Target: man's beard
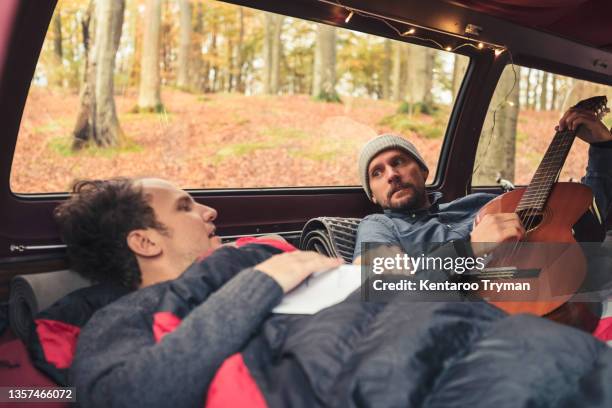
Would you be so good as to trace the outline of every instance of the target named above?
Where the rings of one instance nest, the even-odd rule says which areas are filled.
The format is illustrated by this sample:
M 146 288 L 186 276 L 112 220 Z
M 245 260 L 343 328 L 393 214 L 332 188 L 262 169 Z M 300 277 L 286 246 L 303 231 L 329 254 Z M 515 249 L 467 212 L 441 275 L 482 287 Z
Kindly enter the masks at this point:
M 387 198 L 387 205 L 386 209 L 399 210 L 416 210 L 422 207 L 424 202 L 425 196 L 425 189 L 418 189 L 414 184 L 410 183 L 399 183 L 395 184 L 389 192 Z M 396 203 L 392 203 L 392 196 L 397 192 L 404 189 L 412 189 L 413 194 L 407 201 L 403 201 Z

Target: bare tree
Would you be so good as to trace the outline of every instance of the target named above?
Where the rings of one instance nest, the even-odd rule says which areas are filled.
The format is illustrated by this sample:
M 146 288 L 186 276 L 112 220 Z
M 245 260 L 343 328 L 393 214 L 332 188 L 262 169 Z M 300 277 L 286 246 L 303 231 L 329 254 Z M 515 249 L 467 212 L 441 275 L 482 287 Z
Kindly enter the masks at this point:
M 114 101 L 114 84 L 113 77 L 115 65 L 115 59 L 121 35 L 124 15 L 125 0 L 98 0 L 94 8 L 92 1 L 88 10 L 90 16 L 86 24 L 89 33 L 86 38 L 87 52 L 85 75 L 80 97 L 81 102 L 74 131 L 73 149 L 80 149 L 90 140 L 100 146 L 111 146 L 116 144 L 121 134 Z
M 205 88 L 206 92 L 210 92 L 214 93 L 217 89 L 217 84 L 219 67 L 217 62 L 218 58 L 217 42 L 218 36 L 218 22 L 215 18 L 212 23 L 211 27 L 210 36 L 210 44 L 208 48 L 208 54 L 212 62 L 208 61 L 208 59 L 206 63 L 205 76 L 206 83 Z
M 192 10 L 190 0 L 179 0 L 180 39 L 179 43 L 178 58 L 177 86 L 184 89 L 189 88 L 189 66 L 191 46 L 192 28 Z
M 62 35 L 61 8 L 58 7 L 53 17 L 52 23 L 53 27 L 53 70 L 52 81 L 55 86 L 63 86 L 63 58 Z
M 392 62 L 392 54 L 393 44 L 390 39 L 384 39 L 384 52 L 383 69 L 381 81 L 382 83 L 382 99 L 388 100 L 391 96 L 391 83 L 390 79 Z
M 269 94 L 277 94 L 280 89 L 280 71 L 282 55 L 282 50 L 281 35 L 284 16 L 270 13 L 265 13 L 265 20 L 264 57 L 264 93 Z
M 547 110 L 548 94 L 548 82 L 549 76 L 548 72 L 543 72 L 541 83 L 540 104 L 540 110 L 544 111 Z
M 407 47 L 407 58 L 406 99 L 411 104 L 421 103 L 425 105 L 433 104 L 432 85 L 433 87 L 433 70 L 435 62 L 435 51 L 425 47 L 409 44 Z
M 199 2 L 195 5 L 195 13 L 193 31 L 192 30 L 193 37 L 191 54 L 193 59 L 189 65 L 189 74 L 190 80 L 189 87 L 201 92 L 205 90 L 207 82 L 208 68 L 204 63 L 203 58 L 202 48 L 204 41 L 204 8 L 203 3 Z
M 428 107 L 433 107 L 433 83 L 434 75 L 435 57 L 436 55 L 434 50 L 429 48 L 425 48 L 424 58 L 425 58 L 423 77 L 424 84 L 424 91 L 423 104 Z
M 244 55 L 244 38 L 245 32 L 244 15 L 244 11 L 243 7 L 239 7 L 238 11 L 239 15 L 238 19 L 239 25 L 238 42 L 235 48 L 235 84 L 235 89 L 239 92 L 244 93 L 245 87 L 243 80 L 243 67 L 245 58 Z
M 558 92 L 557 75 L 553 74 L 552 73 L 551 92 L 551 110 L 557 110 L 558 96 L 557 94 Z
M 402 73 L 404 65 L 403 62 L 403 55 L 406 51 L 403 43 L 395 42 L 393 45 L 391 77 L 391 82 L 392 86 L 391 91 L 391 99 L 394 101 L 401 101 L 404 97 L 404 89 L 405 91 L 404 83 L 402 80 L 404 76 Z
M 147 0 L 146 6 L 141 65 L 141 72 L 138 101 L 138 110 L 146 112 L 159 112 L 163 111 L 163 107 L 161 99 L 160 56 L 161 12 L 161 6 L 162 0 Z
M 340 100 L 335 88 L 336 84 L 336 31 L 335 27 L 322 24 L 318 24 L 315 51 L 313 78 L 313 91 L 312 95 L 317 99 L 327 101 L 338 101 Z
M 513 181 L 515 176 L 515 151 L 519 104 L 519 83 L 515 83 L 514 72 L 510 69 L 506 69 L 502 75 L 489 108 L 489 113 L 483 127 L 477 151 L 476 162 L 476 170 L 473 180 L 473 185 L 495 185 L 497 176 L 501 174 L 502 178 Z M 493 125 L 493 113 L 495 109 L 495 126 L 491 132 Z
M 531 95 L 532 94 L 531 79 L 532 70 L 531 68 L 527 70 L 526 79 L 527 82 L 526 87 L 526 97 L 525 106 L 530 109 L 533 109 L 533 105 Z

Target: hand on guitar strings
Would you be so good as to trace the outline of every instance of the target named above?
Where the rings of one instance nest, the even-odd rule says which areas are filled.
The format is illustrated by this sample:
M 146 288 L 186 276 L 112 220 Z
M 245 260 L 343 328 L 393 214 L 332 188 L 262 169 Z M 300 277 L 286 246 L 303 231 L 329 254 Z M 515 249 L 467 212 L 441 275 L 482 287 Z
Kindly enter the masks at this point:
M 474 255 L 481 256 L 492 251 L 503 242 L 516 242 L 521 240 L 525 235 L 525 230 L 517 214 L 515 213 L 499 213 L 495 214 L 486 214 L 483 218 L 474 228 L 471 234 L 470 239 Z
M 596 143 L 610 141 L 612 140 L 612 134 L 593 111 L 576 108 L 572 108 L 565 112 L 559 122 L 559 125 L 555 127 L 555 131 L 574 130 L 578 130 L 576 136 L 588 143 Z

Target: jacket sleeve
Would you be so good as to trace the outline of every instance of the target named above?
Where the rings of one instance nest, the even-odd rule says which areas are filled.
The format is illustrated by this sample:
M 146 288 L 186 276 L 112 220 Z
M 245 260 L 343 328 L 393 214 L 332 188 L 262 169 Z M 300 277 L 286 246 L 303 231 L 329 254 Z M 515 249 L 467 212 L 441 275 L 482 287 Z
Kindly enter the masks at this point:
M 138 299 L 147 288 L 138 291 L 102 310 L 93 317 L 81 334 L 75 360 L 71 372 L 72 381 L 77 389 L 77 398 L 81 406 L 92 407 L 132 407 L 136 406 L 163 407 L 194 407 L 203 405 L 208 386 L 218 368 L 227 357 L 239 351 L 260 325 L 264 318 L 282 298 L 282 289 L 271 277 L 249 267 L 241 272 L 211 295 L 184 318 L 179 326 L 156 343 L 152 334 L 151 319 L 142 308 L 131 306 L 146 303 L 143 299 Z
M 588 165 L 586 173 L 582 180 L 583 183 L 591 187 L 598 209 L 603 220 L 606 220 L 608 210 L 612 201 L 612 146 L 610 142 L 590 144 L 589 153 Z

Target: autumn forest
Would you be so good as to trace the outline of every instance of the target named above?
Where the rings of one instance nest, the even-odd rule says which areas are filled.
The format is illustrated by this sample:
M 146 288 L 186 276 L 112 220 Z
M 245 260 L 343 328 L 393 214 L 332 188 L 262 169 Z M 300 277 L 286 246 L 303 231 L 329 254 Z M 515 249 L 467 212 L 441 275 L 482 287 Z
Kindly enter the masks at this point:
M 354 161 L 361 145 L 377 133 L 392 132 L 406 136 L 418 146 L 433 170 L 437 162 L 453 103 L 470 61 L 466 56 L 351 31 L 349 22 L 344 29 L 208 0 L 60 0 L 49 26 L 24 113 L 11 176 L 12 191 L 27 193 L 66 191 L 76 178 L 153 175 L 169 178 L 184 188 L 229 188 L 358 185 Z M 508 66 L 499 83 L 482 133 L 474 176 L 474 184 L 493 184 L 498 176 L 520 183 L 527 183 L 547 145 L 561 112 L 579 100 L 595 93 L 612 95 L 605 87 L 518 66 Z M 576 146 L 561 178 L 576 178 L 582 175 L 586 158 L 585 146 Z

